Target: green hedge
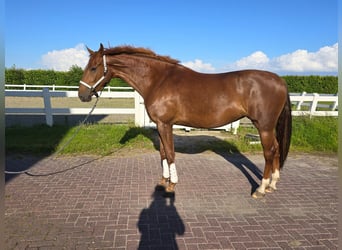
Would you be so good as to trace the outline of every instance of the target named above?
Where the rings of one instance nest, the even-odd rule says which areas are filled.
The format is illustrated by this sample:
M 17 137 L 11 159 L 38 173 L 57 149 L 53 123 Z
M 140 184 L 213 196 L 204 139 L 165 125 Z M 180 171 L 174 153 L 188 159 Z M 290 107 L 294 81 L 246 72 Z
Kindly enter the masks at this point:
M 17 84 L 38 85 L 53 85 L 51 84 L 60 85 L 73 86 L 78 85 L 80 79 L 83 73 L 83 69 L 77 66 L 72 66 L 69 71 L 65 72 L 50 70 L 31 70 L 17 69 L 14 67 L 9 69 L 5 69 L 5 80 L 6 84 Z
M 308 93 L 319 93 L 334 94 L 338 92 L 338 78 L 335 76 L 283 76 L 282 78 L 286 81 L 288 86 L 289 92 L 302 92 L 304 91 Z
M 30 70 L 18 69 L 14 67 L 5 70 L 5 80 L 6 84 L 16 84 L 39 85 L 51 85 L 78 86 L 83 73 L 83 69 L 75 65 L 70 68 L 68 72 L 63 72 L 51 70 Z M 283 76 L 282 78 L 286 80 L 290 92 L 301 92 L 305 91 L 308 93 L 323 93 L 334 94 L 338 92 L 338 81 L 336 76 Z M 117 87 L 128 86 L 122 79 L 113 79 L 109 85 Z
M 83 70 L 81 67 L 74 65 L 66 72 L 50 70 L 40 70 L 42 69 L 34 70 L 30 70 L 18 69 L 14 67 L 7 69 L 5 69 L 5 84 L 14 84 L 18 85 L 22 84 L 33 85 L 53 85 L 53 84 L 61 86 L 78 86 L 81 78 L 83 74 Z M 117 78 L 110 81 L 109 86 L 118 87 L 127 87 L 128 85 L 127 83 L 120 79 Z

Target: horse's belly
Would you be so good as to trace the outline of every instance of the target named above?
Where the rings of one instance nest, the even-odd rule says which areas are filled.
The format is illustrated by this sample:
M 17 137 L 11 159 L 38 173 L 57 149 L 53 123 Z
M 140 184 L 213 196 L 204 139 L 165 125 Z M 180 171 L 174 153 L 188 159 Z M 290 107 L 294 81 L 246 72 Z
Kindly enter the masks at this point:
M 236 110 L 223 110 L 219 111 L 209 111 L 195 112 L 191 112 L 183 113 L 175 123 L 175 124 L 199 128 L 214 128 L 223 126 L 239 119 L 245 115 L 241 112 Z

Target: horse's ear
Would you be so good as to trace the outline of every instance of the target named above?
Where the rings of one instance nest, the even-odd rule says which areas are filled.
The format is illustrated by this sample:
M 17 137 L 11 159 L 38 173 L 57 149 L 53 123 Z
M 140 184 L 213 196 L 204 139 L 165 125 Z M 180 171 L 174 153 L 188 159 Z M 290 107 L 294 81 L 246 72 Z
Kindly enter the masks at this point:
M 95 52 L 90 49 L 86 46 L 87 49 L 90 55 L 93 55 Z
M 100 51 L 102 53 L 104 51 L 104 47 L 102 43 L 100 43 L 99 53 Z

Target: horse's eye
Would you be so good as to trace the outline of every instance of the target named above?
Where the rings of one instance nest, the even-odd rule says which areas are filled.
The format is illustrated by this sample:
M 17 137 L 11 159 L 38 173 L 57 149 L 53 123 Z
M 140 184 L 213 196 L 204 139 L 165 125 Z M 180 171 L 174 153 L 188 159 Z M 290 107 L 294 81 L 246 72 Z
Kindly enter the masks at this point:
M 96 67 L 91 67 L 91 69 L 89 69 L 93 72 L 96 71 Z

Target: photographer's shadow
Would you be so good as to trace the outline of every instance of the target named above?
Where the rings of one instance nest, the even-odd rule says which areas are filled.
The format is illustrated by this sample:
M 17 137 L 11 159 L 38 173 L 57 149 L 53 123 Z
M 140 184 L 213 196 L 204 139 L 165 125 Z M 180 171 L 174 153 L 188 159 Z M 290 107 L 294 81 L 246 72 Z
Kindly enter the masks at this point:
M 165 189 L 157 185 L 154 192 L 152 195 L 153 200 L 148 208 L 143 209 L 140 214 L 139 219 L 137 226 L 141 235 L 141 237 L 138 249 L 140 250 L 147 249 L 172 249 L 177 250 L 178 246 L 176 240 L 176 235 L 183 235 L 185 231 L 185 227 L 182 220 L 177 211 L 176 207 L 174 206 L 175 198 L 175 194 L 169 195 L 165 192 Z

